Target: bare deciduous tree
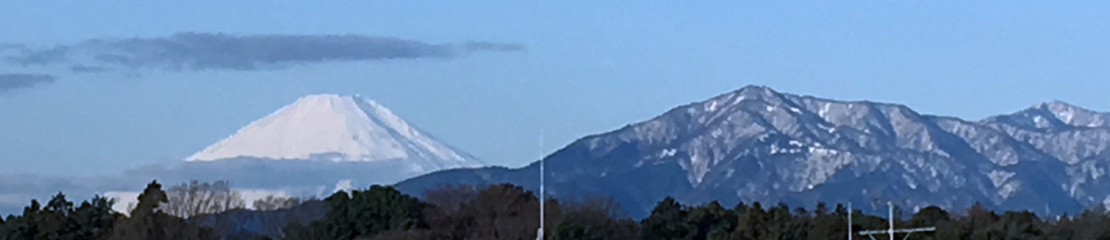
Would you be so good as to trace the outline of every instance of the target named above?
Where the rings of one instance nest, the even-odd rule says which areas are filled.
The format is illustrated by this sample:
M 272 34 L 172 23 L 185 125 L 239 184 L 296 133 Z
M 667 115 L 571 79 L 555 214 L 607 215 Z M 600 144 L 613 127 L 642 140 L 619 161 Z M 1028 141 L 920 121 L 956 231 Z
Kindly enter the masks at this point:
M 442 185 L 436 188 L 425 192 L 425 201 L 439 209 L 444 211 L 444 214 L 452 214 L 460 209 L 460 207 L 476 198 L 480 190 L 477 187 L 469 185 Z
M 614 199 L 609 197 L 589 196 L 572 199 L 563 206 L 567 212 L 586 212 L 609 218 L 625 218 L 627 215 L 620 204 Z
M 232 190 L 230 182 L 221 180 L 213 183 L 202 183 L 195 180 L 188 183 L 184 183 L 170 187 L 167 192 L 169 202 L 162 206 L 162 211 L 168 214 L 184 218 L 188 218 L 194 216 L 217 213 L 234 209 L 240 209 L 245 207 L 245 203 L 238 191 Z

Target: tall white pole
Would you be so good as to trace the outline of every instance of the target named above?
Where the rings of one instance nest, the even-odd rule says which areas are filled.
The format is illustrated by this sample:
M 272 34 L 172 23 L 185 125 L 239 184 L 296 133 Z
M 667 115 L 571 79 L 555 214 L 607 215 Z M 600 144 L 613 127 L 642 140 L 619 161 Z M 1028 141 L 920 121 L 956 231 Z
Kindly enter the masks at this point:
M 540 202 L 540 227 L 538 231 L 537 239 L 542 240 L 544 235 L 544 214 L 545 210 L 544 207 L 545 203 L 544 182 L 544 176 L 545 174 L 544 169 L 544 165 L 545 159 L 543 146 L 544 142 L 543 130 L 541 128 L 540 137 L 540 182 L 539 186 L 540 196 L 539 198 Z
M 894 215 L 893 206 L 892 202 L 888 201 L 889 211 L 889 222 L 890 228 L 889 230 L 890 240 L 894 240 L 894 222 L 895 220 Z
M 849 200 L 848 205 L 848 215 L 847 213 L 848 221 L 848 240 L 852 240 L 853 239 L 852 226 L 852 204 Z

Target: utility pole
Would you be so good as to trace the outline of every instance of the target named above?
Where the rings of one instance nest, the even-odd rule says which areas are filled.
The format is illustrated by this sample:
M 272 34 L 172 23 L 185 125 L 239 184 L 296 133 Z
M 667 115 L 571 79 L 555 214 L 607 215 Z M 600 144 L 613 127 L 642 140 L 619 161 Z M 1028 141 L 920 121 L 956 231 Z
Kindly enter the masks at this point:
M 868 236 L 873 240 L 875 240 L 875 235 L 889 234 L 891 240 L 895 239 L 895 234 L 898 233 L 907 233 L 903 239 L 903 240 L 908 239 L 911 233 L 918 232 L 928 232 L 935 231 L 935 227 L 914 228 L 906 229 L 895 229 L 894 224 L 896 219 L 894 216 L 894 207 L 892 202 L 888 201 L 889 213 L 889 229 L 885 230 L 874 230 L 862 231 L 858 234 Z
M 848 212 L 847 216 L 848 220 L 848 240 L 852 240 L 853 238 L 852 225 L 852 204 L 850 200 L 848 203 Z

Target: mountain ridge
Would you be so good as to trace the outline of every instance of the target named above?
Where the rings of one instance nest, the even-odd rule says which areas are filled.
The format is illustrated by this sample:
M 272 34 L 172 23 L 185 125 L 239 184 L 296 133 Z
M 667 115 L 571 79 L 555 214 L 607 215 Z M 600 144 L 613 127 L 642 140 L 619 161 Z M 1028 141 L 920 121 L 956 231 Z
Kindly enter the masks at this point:
M 778 92 L 766 86 L 747 86 L 706 100 L 678 106 L 652 118 L 611 131 L 584 136 L 546 157 L 550 190 L 556 195 L 601 194 L 613 196 L 636 213 L 644 214 L 656 200 L 668 195 L 694 204 L 718 199 L 721 203 L 752 202 L 784 202 L 810 206 L 818 201 L 870 203 L 869 198 L 880 198 L 918 207 L 928 204 L 951 208 L 966 207 L 978 202 L 994 208 L 1029 209 L 1045 214 L 1072 212 L 1110 200 L 1110 191 L 1098 189 L 1110 186 L 1110 181 L 1103 181 L 1110 152 L 1103 142 L 1110 140 L 1110 130 L 1100 136 L 1107 114 L 1088 110 L 1058 101 L 1045 102 L 1015 113 L 998 115 L 979 120 L 964 120 L 957 117 L 919 113 L 904 105 L 863 100 L 847 101 Z M 493 170 L 464 169 L 433 173 L 400 182 L 396 186 L 415 195 L 438 184 L 509 182 L 536 189 L 538 173 L 533 163 L 521 168 Z M 1051 117 L 1059 122 L 1089 126 L 1044 133 L 1019 123 L 1033 121 L 1021 112 L 1039 108 L 1051 110 Z M 1080 144 L 1093 145 L 1082 151 L 1064 151 Z M 630 179 L 614 179 L 617 174 Z M 990 120 L 1007 118 L 1015 121 Z

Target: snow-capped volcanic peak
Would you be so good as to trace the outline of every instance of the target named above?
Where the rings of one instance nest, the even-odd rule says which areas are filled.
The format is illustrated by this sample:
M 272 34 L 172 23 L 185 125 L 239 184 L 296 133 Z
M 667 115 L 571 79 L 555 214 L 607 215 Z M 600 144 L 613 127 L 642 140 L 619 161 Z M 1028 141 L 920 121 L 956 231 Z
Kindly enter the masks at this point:
M 357 97 L 322 94 L 305 96 L 271 114 L 244 127 L 229 137 L 186 159 L 186 161 L 210 161 L 239 158 L 251 158 L 281 160 L 318 160 L 374 162 L 400 160 L 413 164 L 414 170 L 425 171 L 462 167 L 477 167 L 482 165 L 479 161 L 438 141 L 412 126 L 383 106 L 373 101 Z

